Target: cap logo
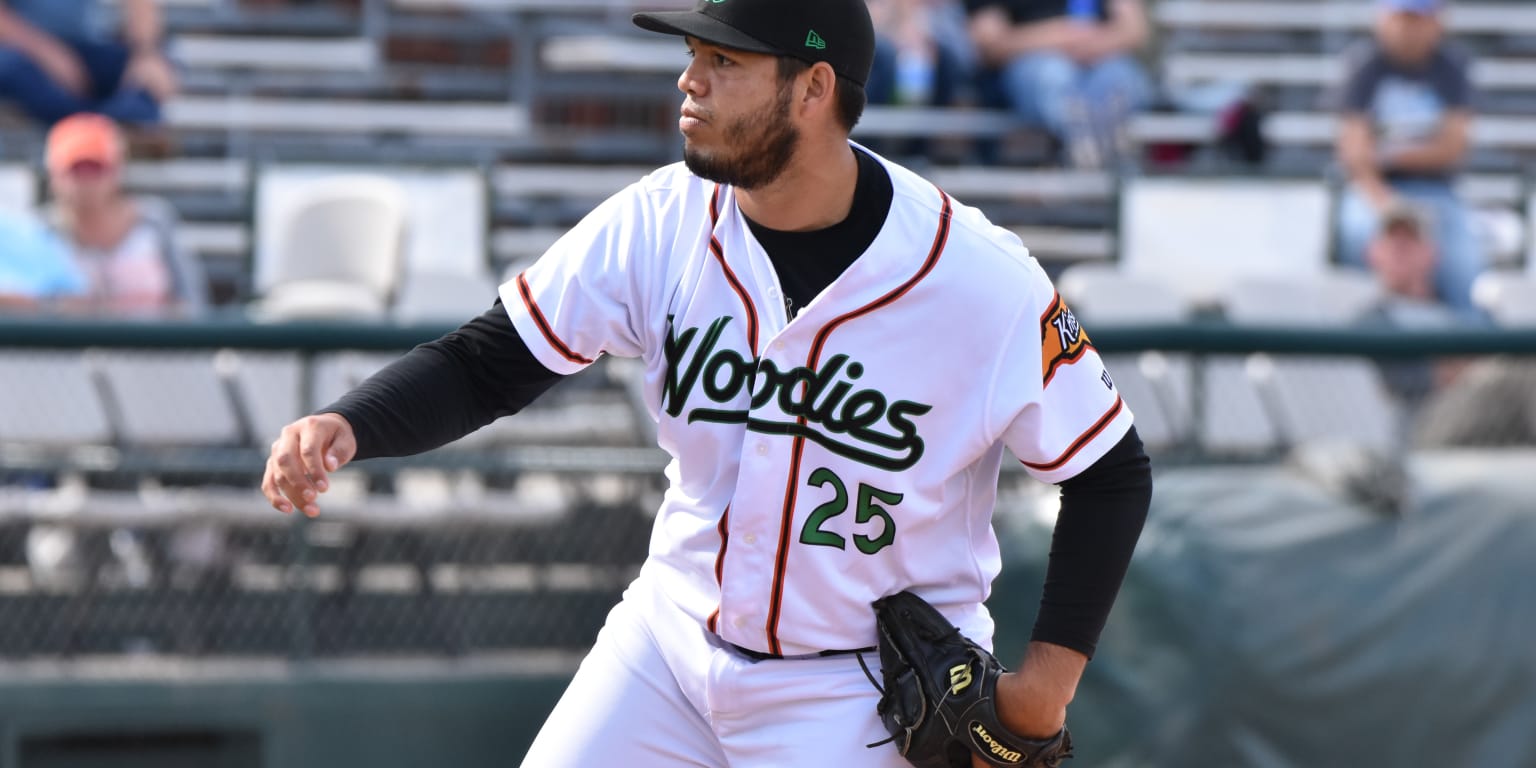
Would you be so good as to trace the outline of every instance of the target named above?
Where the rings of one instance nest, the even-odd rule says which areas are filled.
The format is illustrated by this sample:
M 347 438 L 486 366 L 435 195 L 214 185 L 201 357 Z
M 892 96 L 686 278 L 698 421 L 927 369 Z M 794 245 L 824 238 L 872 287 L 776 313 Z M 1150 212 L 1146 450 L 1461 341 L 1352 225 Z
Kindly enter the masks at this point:
M 825 50 L 827 46 L 826 42 L 813 30 L 809 30 L 805 43 L 806 47 L 818 50 Z

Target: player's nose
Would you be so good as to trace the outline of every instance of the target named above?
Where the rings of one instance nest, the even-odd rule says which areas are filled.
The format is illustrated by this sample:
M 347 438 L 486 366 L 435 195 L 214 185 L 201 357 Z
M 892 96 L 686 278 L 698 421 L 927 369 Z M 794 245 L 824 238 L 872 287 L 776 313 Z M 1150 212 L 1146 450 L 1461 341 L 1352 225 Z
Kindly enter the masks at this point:
M 689 64 L 680 75 L 677 82 L 678 89 L 685 94 L 691 96 L 701 95 L 707 88 L 706 82 L 697 69 L 700 65 L 699 57 L 690 60 Z

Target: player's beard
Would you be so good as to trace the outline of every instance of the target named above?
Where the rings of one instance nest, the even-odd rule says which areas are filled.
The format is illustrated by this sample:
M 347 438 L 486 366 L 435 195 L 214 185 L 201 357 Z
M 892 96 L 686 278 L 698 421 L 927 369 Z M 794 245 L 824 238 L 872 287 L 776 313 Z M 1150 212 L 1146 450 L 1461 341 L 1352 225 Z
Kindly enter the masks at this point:
M 700 178 L 745 190 L 757 189 L 772 183 L 785 171 L 798 147 L 800 134 L 790 119 L 793 89 L 791 82 L 779 90 L 777 97 L 765 116 L 751 115 L 739 118 L 726 126 L 722 136 L 725 149 L 714 153 L 704 152 L 684 142 L 684 159 L 686 167 Z

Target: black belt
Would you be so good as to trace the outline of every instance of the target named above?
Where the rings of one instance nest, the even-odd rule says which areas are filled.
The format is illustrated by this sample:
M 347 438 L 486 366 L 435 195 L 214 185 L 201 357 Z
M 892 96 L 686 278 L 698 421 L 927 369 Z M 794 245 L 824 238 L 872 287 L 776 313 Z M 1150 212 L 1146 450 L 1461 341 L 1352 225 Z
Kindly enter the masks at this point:
M 857 654 L 876 651 L 874 646 L 852 649 L 844 649 L 824 650 L 812 653 L 786 656 L 778 654 L 768 653 L 745 648 L 729 642 L 725 643 L 734 651 L 748 658 L 760 661 L 769 660 L 791 660 L 842 655 Z

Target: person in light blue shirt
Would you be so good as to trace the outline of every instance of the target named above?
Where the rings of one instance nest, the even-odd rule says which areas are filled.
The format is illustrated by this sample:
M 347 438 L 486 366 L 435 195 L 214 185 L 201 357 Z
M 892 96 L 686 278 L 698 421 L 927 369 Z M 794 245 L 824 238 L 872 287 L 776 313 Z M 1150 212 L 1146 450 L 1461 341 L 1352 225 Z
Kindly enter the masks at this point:
M 37 311 L 49 309 L 60 303 L 83 300 L 89 290 L 85 277 L 76 266 L 65 243 L 36 218 L 0 209 L 0 311 Z
M 155 124 L 161 120 L 161 104 L 176 91 L 176 77 L 162 50 L 163 25 L 156 0 L 121 0 L 121 23 L 117 34 L 103 28 L 99 0 L 0 0 L 0 99 L 11 101 L 45 127 L 78 112 L 98 112 L 126 125 Z

